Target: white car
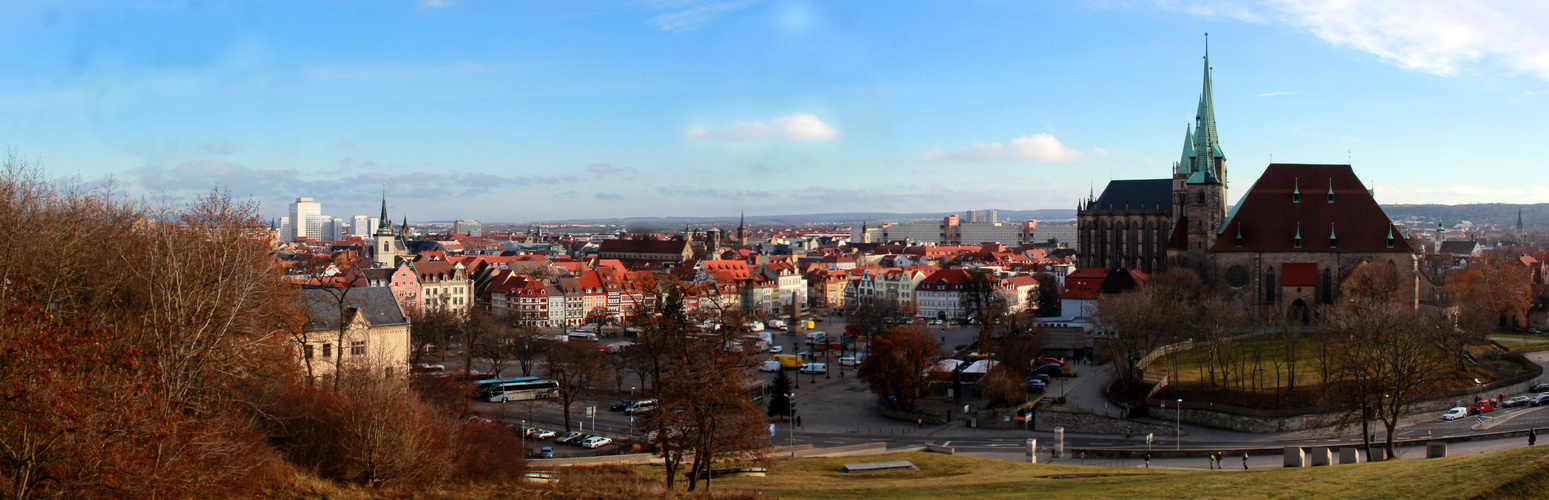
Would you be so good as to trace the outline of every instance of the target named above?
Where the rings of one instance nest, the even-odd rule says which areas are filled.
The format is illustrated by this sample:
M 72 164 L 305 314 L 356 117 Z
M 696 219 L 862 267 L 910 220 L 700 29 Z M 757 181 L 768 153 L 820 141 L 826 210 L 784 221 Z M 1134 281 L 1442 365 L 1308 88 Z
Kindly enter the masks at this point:
M 1466 407 L 1454 407 L 1442 415 L 1441 419 L 1445 421 L 1450 421 L 1467 417 L 1469 414 L 1469 409 Z
M 843 357 L 838 359 L 840 366 L 857 366 L 860 364 L 860 360 L 858 358 L 851 356 Z
M 769 360 L 763 362 L 760 366 L 759 370 L 763 372 L 778 372 L 781 368 L 779 362 L 774 360 Z
M 779 353 L 783 352 L 783 347 L 779 345 L 771 345 L 768 350 L 768 352 L 773 353 Z
M 800 368 L 800 373 L 805 374 L 826 374 L 826 364 L 822 363 L 806 363 Z
M 608 445 L 612 443 L 611 438 L 600 436 L 594 436 L 579 443 L 579 445 L 585 448 L 596 448 Z

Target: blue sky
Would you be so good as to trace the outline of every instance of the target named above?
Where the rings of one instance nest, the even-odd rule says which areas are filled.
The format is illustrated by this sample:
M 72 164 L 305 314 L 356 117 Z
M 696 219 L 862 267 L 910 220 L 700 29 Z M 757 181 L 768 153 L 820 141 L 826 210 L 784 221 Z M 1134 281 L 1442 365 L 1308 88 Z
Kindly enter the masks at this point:
M 818 212 L 1073 208 L 1077 198 L 1115 178 L 1164 178 L 1177 157 L 1200 92 L 1205 32 L 1209 31 L 1219 129 L 1236 199 L 1269 162 L 1352 163 L 1382 203 L 1548 202 L 1549 7 L 1526 1 L 1269 0 L 1244 2 L 1165 0 L 867 2 L 746 0 L 670 0 L 574 2 L 439 0 L 391 2 L 20 2 L 0 9 L 0 139 L 57 177 L 113 183 L 130 196 L 184 199 L 218 186 L 261 201 L 265 216 L 279 216 L 296 196 L 315 197 L 330 215 L 376 214 L 383 182 L 394 219 L 515 221 L 602 217 L 813 213 Z

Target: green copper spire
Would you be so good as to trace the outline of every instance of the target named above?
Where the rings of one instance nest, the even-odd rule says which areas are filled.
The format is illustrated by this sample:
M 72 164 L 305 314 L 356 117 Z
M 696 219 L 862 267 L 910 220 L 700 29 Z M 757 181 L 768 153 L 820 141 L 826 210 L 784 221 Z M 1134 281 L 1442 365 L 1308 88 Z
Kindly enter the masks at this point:
M 382 207 L 379 222 L 379 226 L 376 232 L 376 235 L 383 236 L 391 236 L 392 234 L 391 222 L 387 214 L 387 209 L 385 197 L 385 184 L 383 190 Z
M 1220 146 L 1213 106 L 1212 79 L 1212 70 L 1208 57 L 1208 32 L 1203 71 L 1203 86 L 1196 116 L 1194 147 L 1196 151 L 1196 159 L 1191 171 L 1208 170 L 1224 180 L 1225 172 L 1214 172 L 1214 158 L 1226 159 Z
M 1193 158 L 1196 154 L 1194 144 L 1194 137 L 1192 123 L 1186 127 L 1185 140 L 1180 161 L 1177 167 L 1177 174 L 1186 175 L 1192 173 Z

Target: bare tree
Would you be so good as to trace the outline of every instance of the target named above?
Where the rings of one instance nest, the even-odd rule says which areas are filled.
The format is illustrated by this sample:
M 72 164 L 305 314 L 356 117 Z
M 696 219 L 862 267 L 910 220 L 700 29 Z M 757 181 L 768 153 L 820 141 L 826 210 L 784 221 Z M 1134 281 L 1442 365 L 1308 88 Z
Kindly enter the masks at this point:
M 593 393 L 598 382 L 605 374 L 599 358 L 585 346 L 564 342 L 551 342 L 548 347 L 546 356 L 545 373 L 547 377 L 557 382 L 559 389 L 559 398 L 562 406 L 566 432 L 571 429 L 571 408 L 576 401 Z

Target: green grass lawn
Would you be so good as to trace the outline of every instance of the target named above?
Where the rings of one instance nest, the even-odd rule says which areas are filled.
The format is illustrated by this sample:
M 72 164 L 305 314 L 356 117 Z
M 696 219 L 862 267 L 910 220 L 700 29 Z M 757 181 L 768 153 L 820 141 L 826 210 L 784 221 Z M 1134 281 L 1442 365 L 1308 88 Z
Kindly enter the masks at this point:
M 1506 346 L 1507 348 L 1517 352 L 1532 352 L 1549 351 L 1549 339 L 1537 339 L 1529 337 L 1523 338 L 1519 337 L 1499 336 L 1492 336 L 1490 338 Z
M 1420 498 L 1433 499 L 1486 497 L 1521 498 L 1534 492 L 1549 492 L 1549 447 L 1519 449 L 1441 459 L 1396 461 L 1327 467 L 1221 472 L 1028 464 L 1001 460 L 922 453 L 905 453 L 852 457 L 804 459 L 774 462 L 767 477 L 716 480 L 713 490 L 755 492 L 769 497 L 826 499 L 873 498 L 900 499 L 925 498 Z M 849 475 L 837 472 L 842 464 L 910 460 L 923 470 L 911 472 Z
M 1290 381 L 1289 367 L 1282 363 L 1280 373 L 1276 374 L 1273 360 L 1283 359 L 1287 347 L 1278 335 L 1267 334 L 1234 341 L 1230 346 L 1235 356 L 1250 361 L 1256 351 L 1262 350 L 1262 362 L 1258 367 L 1266 387 L 1285 387 Z M 1176 364 L 1176 372 L 1169 381 L 1176 384 L 1209 383 L 1206 379 L 1209 375 L 1205 361 L 1208 354 L 1206 346 L 1175 353 L 1176 361 L 1160 359 L 1146 370 L 1151 373 L 1166 374 Z M 1297 344 L 1296 382 L 1298 386 L 1308 386 L 1321 382 L 1319 363 L 1321 340 L 1324 333 L 1310 332 L 1301 334 L 1301 339 Z

